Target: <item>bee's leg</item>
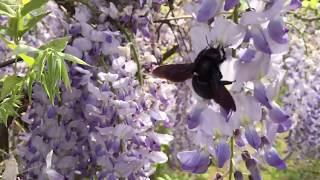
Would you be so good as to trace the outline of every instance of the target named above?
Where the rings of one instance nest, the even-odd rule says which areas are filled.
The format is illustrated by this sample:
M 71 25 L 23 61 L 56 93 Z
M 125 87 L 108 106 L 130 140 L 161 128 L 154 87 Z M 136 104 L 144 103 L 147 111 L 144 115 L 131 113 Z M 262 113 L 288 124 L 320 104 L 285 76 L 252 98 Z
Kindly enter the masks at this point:
M 222 80 L 224 81 L 220 81 L 220 84 L 225 85 L 229 85 L 235 82 L 236 81 L 226 81 Z
M 223 47 L 221 48 L 222 54 L 222 59 L 225 60 L 226 58 L 226 54 Z

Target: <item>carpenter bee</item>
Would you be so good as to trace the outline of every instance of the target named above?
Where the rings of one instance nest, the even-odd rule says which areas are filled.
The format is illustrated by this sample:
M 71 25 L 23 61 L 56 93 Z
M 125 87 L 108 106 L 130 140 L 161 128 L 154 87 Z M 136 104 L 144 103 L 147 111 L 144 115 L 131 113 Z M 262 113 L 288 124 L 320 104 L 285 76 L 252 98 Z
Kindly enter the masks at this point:
M 156 68 L 153 72 L 154 75 L 160 78 L 163 78 L 175 82 L 182 82 L 192 77 L 192 85 L 195 92 L 201 97 L 205 99 L 213 99 L 217 103 L 227 112 L 236 111 L 235 103 L 230 93 L 225 87 L 225 85 L 233 84 L 229 81 L 225 81 L 221 80 L 223 78 L 222 74 L 220 70 L 220 64 L 226 59 L 224 50 L 222 46 L 214 47 L 209 46 L 209 47 L 202 50 L 198 55 L 193 63 L 183 64 L 176 64 L 164 65 Z

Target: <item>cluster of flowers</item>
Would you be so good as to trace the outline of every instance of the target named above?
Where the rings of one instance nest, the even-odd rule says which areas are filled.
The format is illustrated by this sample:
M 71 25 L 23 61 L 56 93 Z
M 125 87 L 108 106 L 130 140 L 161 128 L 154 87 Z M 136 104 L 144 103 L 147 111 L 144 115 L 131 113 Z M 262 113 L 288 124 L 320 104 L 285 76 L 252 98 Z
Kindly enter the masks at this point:
M 230 90 L 236 104 L 236 112 L 227 114 L 218 106 L 214 103 L 197 98 L 197 103 L 193 108 L 187 123 L 193 138 L 191 140 L 199 147 L 178 153 L 178 157 L 184 170 L 195 173 L 205 173 L 212 162 L 210 159 L 215 159 L 217 167 L 222 168 L 231 158 L 235 158 L 235 164 L 229 163 L 236 168 L 235 177 L 240 179 L 243 175 L 239 170 L 241 159 L 244 161 L 252 179 L 262 179 L 256 164 L 264 162 L 279 169 L 286 169 L 286 164 L 280 157 L 273 145 L 278 133 L 287 132 L 291 127 L 292 121 L 274 100 L 283 82 L 284 72 L 280 67 L 282 56 L 288 49 L 288 30 L 284 25 L 282 14 L 289 10 L 294 10 L 302 5 L 297 1 L 284 1 L 280 0 L 268 1 L 249 1 L 239 7 L 239 1 L 233 0 L 226 1 L 212 0 L 205 0 L 200 3 L 192 2 L 186 6 L 186 11 L 192 13 L 196 12 L 196 20 L 189 22 L 191 26 L 189 33 L 191 40 L 192 50 L 189 56 L 194 57 L 210 43 L 223 45 L 226 49 L 227 60 L 221 67 L 223 79 L 235 81 Z M 225 17 L 233 17 L 231 21 Z M 235 10 L 230 14 L 231 9 Z M 234 49 L 237 55 L 235 56 Z
M 291 41 L 292 43 L 290 54 L 289 52 L 290 57 L 286 58 L 283 64 L 283 66 L 287 68 L 287 72 L 285 84 L 287 85 L 287 91 L 282 99 L 283 105 L 285 109 L 295 122 L 295 128 L 293 128 L 288 140 L 290 151 L 299 152 L 301 158 L 305 159 L 305 157 L 314 158 L 320 158 L 319 150 L 320 146 L 319 132 L 320 122 L 319 123 L 320 115 L 320 69 L 318 65 L 320 61 L 318 54 L 319 51 L 316 47 L 318 38 L 319 30 L 316 30 L 314 23 L 309 23 L 309 26 L 304 30 L 310 52 L 308 56 L 305 54 L 304 43 L 300 36 L 293 36 Z M 305 27 L 301 26 L 302 30 Z
M 70 75 L 72 82 L 72 93 L 61 88 L 61 100 L 57 99 L 55 105 L 51 105 L 40 87 L 35 85 L 33 95 L 33 103 L 22 119 L 29 124 L 29 132 L 20 136 L 24 143 L 17 150 L 21 160 L 20 167 L 28 179 L 57 179 L 83 177 L 94 177 L 112 179 L 126 178 L 130 179 L 147 178 L 154 172 L 154 163 L 163 163 L 167 161 L 167 155 L 161 151 L 161 145 L 171 142 L 174 136 L 159 133 L 162 127 L 172 127 L 173 134 L 178 136 L 169 149 L 176 154 L 182 169 L 194 173 L 206 172 L 210 164 L 216 160 L 217 167 L 221 168 L 233 157 L 235 164 L 230 163 L 237 179 L 243 176 L 238 167 L 242 158 L 245 163 L 252 179 L 261 179 L 257 164 L 264 162 L 279 169 L 284 169 L 286 165 L 272 145 L 277 135 L 290 129 L 292 122 L 273 100 L 280 88 L 284 72 L 279 67 L 279 60 L 288 47 L 287 29 L 283 25 L 282 14 L 299 6 L 299 1 L 293 0 L 289 2 L 282 0 L 267 1 L 251 0 L 241 5 L 239 0 L 204 0 L 200 2 L 183 2 L 184 8 L 182 14 L 189 14 L 196 18 L 176 20 L 177 25 L 190 27 L 189 34 L 190 42 L 176 36 L 173 25 L 163 27 L 157 31 L 153 28 L 152 19 L 161 17 L 160 6 L 165 3 L 172 5 L 172 1 L 154 0 L 122 2 L 118 4 L 104 1 L 94 0 L 88 6 L 80 4 L 75 7 L 74 21 L 70 24 L 69 33 L 73 39 L 64 51 L 82 59 L 95 67 L 70 66 Z M 232 85 L 230 91 L 236 103 L 237 111 L 227 114 L 216 104 L 212 101 L 202 99 L 192 92 L 189 82 L 175 86 L 166 81 L 153 78 L 147 74 L 160 57 L 159 49 L 178 42 L 186 47 L 179 49 L 187 54 L 184 61 L 194 59 L 200 51 L 212 43 L 222 45 L 226 50 L 227 60 L 221 67 L 224 79 L 237 81 Z M 179 135 L 187 139 L 188 147 L 179 142 Z M 173 62 L 181 62 L 182 58 L 176 57 Z M 134 33 L 134 43 L 130 37 L 130 32 Z M 66 27 L 63 22 L 59 27 Z M 227 18 L 233 16 L 233 21 Z M 60 32 L 59 28 L 53 33 Z M 136 60 L 139 55 L 139 64 Z
M 171 135 L 160 133 L 162 127 L 166 128 L 173 125 L 169 116 L 165 111 L 171 112 L 175 100 L 171 92 L 174 86 L 169 84 L 164 84 L 165 88 L 159 86 L 159 80 L 153 79 L 145 79 L 143 86 L 139 85 L 136 75 L 143 72 L 139 72 L 139 68 L 131 56 L 132 50 L 131 45 L 126 39 L 125 32 L 120 32 L 117 25 L 111 23 L 114 21 L 125 22 L 135 33 L 136 48 L 141 52 L 150 52 L 151 46 L 145 43 L 150 37 L 147 18 L 152 12 L 156 11 L 161 2 L 155 3 L 154 8 L 152 2 L 133 3 L 120 10 L 114 4 L 101 1 L 92 1 L 92 6 L 99 7 L 99 17 L 94 16 L 95 12 L 91 11 L 87 6 L 80 4 L 75 7 L 74 21 L 70 26 L 69 32 L 72 37 L 72 41 L 64 51 L 83 59 L 94 67 L 70 66 L 69 74 L 72 81 L 72 92 L 70 92 L 61 87 L 61 100 L 56 99 L 55 105 L 50 104 L 43 90 L 39 85 L 35 85 L 33 91 L 33 100 L 32 105 L 23 117 L 24 121 L 29 124 L 29 132 L 22 134 L 21 139 L 25 142 L 18 147 L 17 151 L 20 157 L 20 168 L 26 178 L 33 179 L 75 179 L 79 177 L 92 177 L 112 179 L 126 178 L 130 179 L 145 178 L 149 177 L 155 170 L 153 164 L 167 162 L 167 155 L 161 151 L 161 145 L 167 144 L 173 139 Z M 149 53 L 140 53 L 140 60 L 146 71 L 157 59 Z M 173 42 L 171 37 L 162 39 L 168 42 Z

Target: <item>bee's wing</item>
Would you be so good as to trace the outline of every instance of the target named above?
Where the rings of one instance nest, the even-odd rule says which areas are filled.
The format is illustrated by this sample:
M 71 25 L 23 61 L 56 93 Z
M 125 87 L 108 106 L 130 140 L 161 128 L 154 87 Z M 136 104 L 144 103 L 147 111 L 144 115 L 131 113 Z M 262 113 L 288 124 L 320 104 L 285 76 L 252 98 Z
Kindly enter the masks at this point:
M 194 70 L 194 64 L 192 63 L 188 64 L 178 64 L 164 65 L 157 68 L 152 72 L 154 75 L 160 78 L 162 78 L 175 82 L 181 82 L 186 80 L 192 77 Z
M 216 87 L 216 92 L 213 93 L 213 97 L 214 101 L 220 105 L 220 106 L 226 110 L 226 112 L 230 112 L 230 110 L 235 111 L 236 111 L 236 106 L 233 98 L 230 93 L 226 88 L 224 85 L 220 84 L 217 86 Z

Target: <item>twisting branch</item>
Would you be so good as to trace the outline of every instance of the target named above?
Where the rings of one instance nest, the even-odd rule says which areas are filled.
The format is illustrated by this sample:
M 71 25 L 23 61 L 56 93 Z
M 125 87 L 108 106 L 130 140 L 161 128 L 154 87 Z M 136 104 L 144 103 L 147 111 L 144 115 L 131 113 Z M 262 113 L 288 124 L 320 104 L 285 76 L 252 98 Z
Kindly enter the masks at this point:
M 0 63 L 0 68 L 2 68 L 10 65 L 16 63 L 14 62 L 18 62 L 22 61 L 22 58 L 16 58 L 18 59 L 13 59 L 6 61 Z

